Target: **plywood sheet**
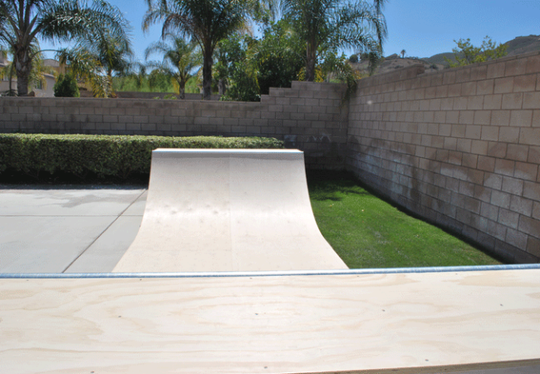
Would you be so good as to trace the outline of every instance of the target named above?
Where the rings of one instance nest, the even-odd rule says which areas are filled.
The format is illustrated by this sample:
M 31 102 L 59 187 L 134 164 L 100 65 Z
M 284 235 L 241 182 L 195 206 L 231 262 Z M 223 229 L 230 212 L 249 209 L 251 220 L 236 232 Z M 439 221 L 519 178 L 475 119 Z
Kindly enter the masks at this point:
M 36 279 L 0 280 L 0 373 L 25 373 L 320 373 L 324 372 L 437 373 L 461 369 L 521 363 L 530 360 L 540 364 L 540 270 L 482 272 L 225 278 L 147 279 Z

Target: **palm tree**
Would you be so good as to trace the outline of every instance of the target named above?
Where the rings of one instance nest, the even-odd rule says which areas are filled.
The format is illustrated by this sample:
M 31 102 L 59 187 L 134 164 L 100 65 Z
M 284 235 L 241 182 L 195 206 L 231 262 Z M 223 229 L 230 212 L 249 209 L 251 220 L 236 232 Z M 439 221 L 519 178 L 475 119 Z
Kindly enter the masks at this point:
M 95 0 L 90 4 L 76 0 L 0 0 L 0 44 L 4 43 L 14 51 L 14 60 L 17 79 L 18 94 L 22 96 L 27 95 L 30 74 L 36 53 L 31 51 L 30 45 L 40 37 L 47 40 L 98 40 L 100 30 L 108 29 L 110 33 L 126 40 L 127 24 L 119 9 L 110 5 L 104 0 Z
M 150 45 L 145 51 L 145 57 L 148 61 L 149 56 L 155 53 L 161 53 L 163 56 L 163 62 L 150 62 L 149 66 L 157 69 L 162 73 L 168 76 L 174 80 L 178 86 L 179 94 L 181 99 L 185 99 L 185 86 L 188 80 L 193 76 L 193 72 L 197 67 L 201 65 L 202 60 L 200 55 L 197 51 L 197 46 L 192 43 L 188 43 L 182 38 L 167 34 L 164 38 L 170 40 L 171 44 L 164 42 L 157 42 Z
M 105 29 L 99 31 L 97 40 L 92 40 L 82 39 L 73 49 L 64 49 L 60 50 L 57 56 L 62 63 L 69 64 L 72 72 L 74 74 L 91 86 L 94 96 L 103 97 L 114 96 L 114 90 L 112 89 L 113 73 L 127 75 L 135 64 L 133 61 L 134 54 L 131 47 L 131 42 L 127 35 L 114 35 Z M 104 87 L 98 87 L 98 85 L 104 85 Z
M 281 6 L 284 17 L 289 20 L 300 37 L 306 44 L 306 81 L 314 81 L 318 54 L 321 48 L 328 50 L 335 50 L 345 47 L 382 53 L 382 44 L 386 34 L 386 23 L 381 9 L 387 0 L 373 0 L 372 5 L 365 0 L 361 0 L 354 3 L 349 0 L 281 0 Z
M 29 76 L 28 82 L 30 87 L 36 87 L 40 86 L 46 88 L 47 84 L 45 74 L 53 74 L 55 73 L 53 68 L 44 64 L 44 57 L 40 50 L 39 44 L 37 42 L 33 42 L 30 47 L 31 53 L 35 56 Z M 9 96 L 17 96 L 17 91 L 13 89 L 12 84 L 13 79 L 16 75 L 15 66 L 15 62 L 10 62 L 0 69 L 0 78 L 8 78 L 9 84 L 8 90 L 5 94 Z M 7 50 L 0 50 L 1 53 L 8 55 Z
M 60 63 L 62 65 L 66 66 L 66 72 L 74 76 L 77 80 L 85 83 L 91 90 L 94 97 L 105 98 L 113 96 L 112 85 L 112 79 L 107 75 L 103 69 L 103 67 L 95 56 L 85 49 L 79 48 L 81 49 L 60 49 L 57 53 L 56 57 Z
M 162 36 L 176 32 L 190 39 L 200 47 L 203 55 L 203 97 L 208 100 L 211 94 L 213 55 L 218 43 L 234 32 L 245 27 L 248 20 L 259 1 L 251 0 L 146 0 L 149 9 L 143 20 L 143 29 L 147 30 L 151 25 L 163 20 Z
M 404 58 L 404 57 L 406 53 L 407 52 L 403 49 L 400 54 L 401 54 L 402 58 Z

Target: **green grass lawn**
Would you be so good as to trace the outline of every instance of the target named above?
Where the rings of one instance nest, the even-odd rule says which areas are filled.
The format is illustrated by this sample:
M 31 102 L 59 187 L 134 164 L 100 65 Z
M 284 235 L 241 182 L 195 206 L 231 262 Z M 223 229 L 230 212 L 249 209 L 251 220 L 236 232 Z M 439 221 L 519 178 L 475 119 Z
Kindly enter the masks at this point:
M 318 225 L 323 235 L 346 264 L 351 268 L 375 268 L 441 266 L 485 265 L 501 264 L 500 262 L 465 242 L 428 223 L 410 216 L 365 190 L 350 175 L 334 173 L 330 174 L 309 174 L 308 182 L 312 206 Z

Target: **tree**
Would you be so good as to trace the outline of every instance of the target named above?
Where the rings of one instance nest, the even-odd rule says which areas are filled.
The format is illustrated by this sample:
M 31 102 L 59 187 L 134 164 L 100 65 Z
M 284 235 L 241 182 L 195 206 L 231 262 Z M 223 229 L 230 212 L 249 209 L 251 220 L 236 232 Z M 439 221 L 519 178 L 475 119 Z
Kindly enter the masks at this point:
M 127 34 L 121 35 L 113 35 L 108 30 L 104 29 L 98 31 L 97 40 L 92 40 L 84 39 L 78 42 L 74 48 L 60 50 L 57 57 L 61 62 L 71 64 L 70 69 L 73 74 L 83 80 L 92 88 L 95 97 L 104 97 L 115 96 L 113 85 L 113 74 L 127 75 L 135 64 L 133 61 L 134 54 L 131 48 L 131 41 Z M 101 84 L 104 87 L 96 87 Z
M 406 50 L 403 49 L 400 53 L 401 54 L 401 58 L 404 58 L 406 53 Z
M 92 55 L 103 68 L 107 76 L 112 80 L 113 73 L 121 74 L 125 74 L 129 72 L 132 66 L 132 62 L 134 55 L 131 45 L 131 41 L 127 35 L 112 35 L 109 31 L 104 29 L 99 31 L 99 38 L 96 40 L 84 40 L 75 48 L 87 51 Z
M 471 64 L 483 62 L 503 57 L 507 54 L 507 45 L 497 44 L 490 39 L 487 35 L 479 48 L 472 45 L 469 38 L 456 41 L 453 41 L 458 45 L 453 50 L 455 62 L 445 57 L 445 61 L 452 67 L 466 66 Z
M 54 74 L 54 70 L 52 67 L 44 65 L 44 57 L 40 50 L 39 44 L 35 40 L 30 47 L 31 53 L 35 56 L 33 61 L 32 68 L 29 75 L 28 82 L 29 86 L 34 88 L 37 87 L 42 87 L 46 88 L 47 83 L 45 75 L 46 73 L 50 74 Z M 3 94 L 7 96 L 17 96 L 17 91 L 13 87 L 12 81 L 16 75 L 15 62 L 10 62 L 4 67 L 0 69 L 0 78 L 8 78 L 9 84 L 8 91 Z M 4 54 L 7 59 L 8 54 L 8 50 L 0 51 L 0 53 Z
M 77 81 L 71 74 L 60 74 L 58 77 L 56 82 L 54 86 L 54 97 L 80 97 L 80 93 L 78 88 Z
M 214 77 L 218 80 L 219 90 L 223 100 L 250 101 L 256 101 L 260 100 L 259 89 L 257 79 L 257 67 L 254 58 L 254 54 L 257 47 L 257 40 L 249 36 L 236 33 L 219 43 L 217 53 L 217 62 Z
M 13 50 L 15 67 L 17 78 L 18 95 L 27 95 L 30 72 L 37 53 L 31 51 L 30 45 L 39 38 L 53 41 L 60 40 L 98 40 L 101 30 L 107 29 L 113 35 L 125 39 L 127 23 L 118 8 L 112 6 L 103 0 L 95 0 L 90 4 L 76 0 L 0 0 L 0 44 L 3 43 Z
M 201 48 L 203 59 L 203 97 L 208 100 L 211 94 L 212 80 L 213 55 L 218 43 L 226 38 L 234 32 L 245 27 L 248 20 L 257 8 L 258 2 L 254 0 L 146 0 L 149 8 L 143 19 L 143 29 L 147 30 L 151 25 L 163 20 L 162 36 L 177 32 L 182 36 L 189 38 Z
M 201 64 L 201 55 L 197 50 L 197 46 L 193 43 L 188 43 L 182 38 L 169 34 L 164 37 L 171 43 L 161 42 L 157 42 L 150 45 L 145 52 L 145 57 L 147 60 L 151 54 L 160 53 L 163 55 L 163 62 L 152 62 L 148 65 L 156 69 L 172 79 L 178 87 L 178 91 L 180 98 L 185 99 L 185 86 L 189 79 L 194 76 L 194 70 L 198 68 Z
M 369 4 L 366 0 L 361 0 L 355 3 L 348 0 L 282 0 L 282 12 L 285 18 L 291 23 L 301 39 L 305 42 L 305 73 L 307 81 L 313 81 L 315 77 L 315 69 L 317 65 L 318 54 L 323 50 L 336 50 L 344 47 L 357 49 L 370 52 L 375 51 L 382 53 L 382 44 L 386 34 L 386 23 L 382 11 L 382 7 L 387 0 L 373 0 L 373 4 Z
M 299 72 L 305 64 L 304 56 L 305 54 L 305 45 L 299 37 L 285 20 L 280 20 L 264 30 L 263 37 L 257 45 L 254 58 L 257 68 L 257 79 L 261 94 L 269 94 L 269 87 L 291 87 L 292 81 L 297 80 Z

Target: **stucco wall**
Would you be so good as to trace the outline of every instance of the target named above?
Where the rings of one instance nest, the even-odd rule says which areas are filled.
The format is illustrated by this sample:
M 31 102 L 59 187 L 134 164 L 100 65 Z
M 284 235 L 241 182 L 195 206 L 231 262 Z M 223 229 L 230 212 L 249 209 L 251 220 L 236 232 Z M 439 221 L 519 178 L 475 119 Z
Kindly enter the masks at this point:
M 418 66 L 360 81 L 357 95 L 350 104 L 347 165 L 359 178 L 411 211 L 452 230 L 506 257 L 518 262 L 539 261 L 540 250 L 540 53 L 534 53 L 461 68 L 445 70 L 435 74 L 423 74 L 423 68 Z

